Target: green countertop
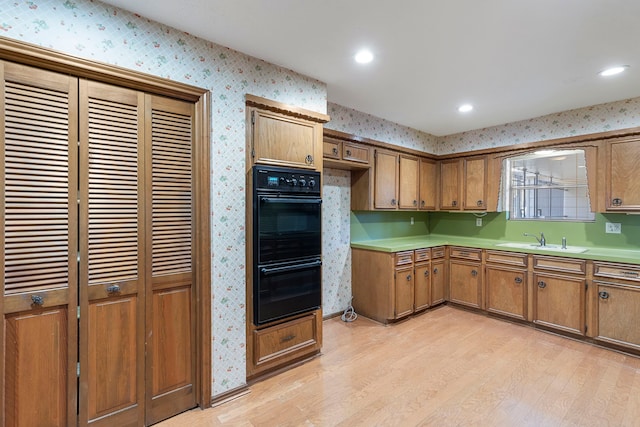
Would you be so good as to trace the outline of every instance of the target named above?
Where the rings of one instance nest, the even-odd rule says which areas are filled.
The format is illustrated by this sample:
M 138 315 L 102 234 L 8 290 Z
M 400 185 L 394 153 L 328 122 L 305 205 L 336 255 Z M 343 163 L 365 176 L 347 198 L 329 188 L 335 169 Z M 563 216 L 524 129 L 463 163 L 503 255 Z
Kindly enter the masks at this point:
M 640 250 L 627 250 L 612 248 L 589 247 L 584 253 L 571 253 L 561 250 L 541 250 L 534 247 L 528 248 L 514 248 L 498 246 L 506 241 L 431 234 L 429 235 L 371 240 L 351 241 L 351 248 L 365 249 L 384 252 L 395 252 L 446 245 L 467 247 L 525 253 L 602 261 L 633 264 L 640 265 Z M 522 241 L 517 243 L 533 243 L 528 241 Z

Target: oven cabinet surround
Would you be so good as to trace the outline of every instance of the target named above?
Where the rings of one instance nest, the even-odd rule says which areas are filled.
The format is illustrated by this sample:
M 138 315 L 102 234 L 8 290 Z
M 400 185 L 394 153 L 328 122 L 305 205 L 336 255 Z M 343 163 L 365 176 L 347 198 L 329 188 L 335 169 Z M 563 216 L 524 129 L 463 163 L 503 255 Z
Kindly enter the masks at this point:
M 352 283 L 353 305 L 356 312 L 382 323 L 389 323 L 406 317 L 416 312 L 440 303 L 444 301 L 444 248 L 437 247 L 391 253 L 352 248 Z
M 640 355 L 640 333 L 634 326 L 640 322 L 640 266 L 631 264 L 508 251 L 488 248 L 486 243 L 482 248 L 446 244 L 435 247 L 395 252 L 352 246 L 353 255 L 352 284 L 354 298 L 353 305 L 357 312 L 382 323 L 393 323 L 425 308 L 444 302 L 536 326 L 590 342 L 596 342 Z M 430 250 L 430 284 L 424 285 L 425 270 L 419 258 Z M 436 272 L 441 269 L 444 286 L 447 292 L 436 290 Z M 424 286 L 431 286 L 431 300 L 426 304 Z M 413 293 L 414 309 L 409 310 L 407 302 Z M 411 269 L 413 264 L 413 278 L 408 279 Z M 441 252 L 442 259 L 434 255 Z
M 323 133 L 322 124 L 330 120 L 327 115 L 291 106 L 248 94 L 245 97 L 247 107 L 246 111 L 247 117 L 247 167 L 259 164 L 310 169 L 322 171 L 323 163 Z

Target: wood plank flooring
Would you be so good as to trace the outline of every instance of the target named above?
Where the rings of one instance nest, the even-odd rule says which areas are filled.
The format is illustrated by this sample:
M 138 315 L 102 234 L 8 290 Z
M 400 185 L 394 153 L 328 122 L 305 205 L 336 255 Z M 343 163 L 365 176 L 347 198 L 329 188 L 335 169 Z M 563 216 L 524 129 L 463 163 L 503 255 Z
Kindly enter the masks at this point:
M 640 426 L 640 359 L 519 325 L 450 307 L 444 306 L 390 326 L 383 326 L 360 316 L 354 323 L 344 323 L 338 318 L 325 321 L 323 355 L 307 363 L 253 385 L 250 393 L 215 408 L 192 410 L 157 425 L 162 427 L 185 426 L 472 426 Z

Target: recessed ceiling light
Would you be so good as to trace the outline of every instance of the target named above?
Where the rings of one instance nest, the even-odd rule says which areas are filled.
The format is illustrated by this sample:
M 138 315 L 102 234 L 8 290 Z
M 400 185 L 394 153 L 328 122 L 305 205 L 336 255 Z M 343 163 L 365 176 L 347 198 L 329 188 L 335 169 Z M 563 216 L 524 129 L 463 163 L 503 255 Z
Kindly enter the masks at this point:
M 374 57 L 372 52 L 367 49 L 362 49 L 356 53 L 355 58 L 356 62 L 360 63 L 361 64 L 365 64 L 370 63 L 373 59 Z
M 624 66 L 618 66 L 609 68 L 602 71 L 598 74 L 601 76 L 607 77 L 619 74 L 626 70 L 630 66 L 626 65 L 622 65 Z
M 472 111 L 473 110 L 473 106 L 470 104 L 464 104 L 459 107 L 458 106 L 458 111 L 463 113 Z

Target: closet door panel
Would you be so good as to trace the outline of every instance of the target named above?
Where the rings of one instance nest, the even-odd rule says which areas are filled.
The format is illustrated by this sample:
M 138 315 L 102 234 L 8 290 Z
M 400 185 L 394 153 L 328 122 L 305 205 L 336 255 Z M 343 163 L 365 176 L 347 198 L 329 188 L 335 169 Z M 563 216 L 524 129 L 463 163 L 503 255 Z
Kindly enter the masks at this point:
M 136 425 L 144 422 L 144 240 L 144 184 L 143 113 L 144 95 L 136 91 L 89 81 L 80 80 L 80 87 L 80 266 L 80 385 L 81 391 L 80 422 L 101 425 Z
M 4 196 L 1 202 L 0 236 L 3 259 L 0 273 L 3 280 L 3 292 L 0 304 L 4 324 L 0 330 L 3 361 L 0 377 L 4 393 L 2 401 L 5 426 L 48 425 L 63 426 L 74 424 L 76 419 L 76 375 L 77 331 L 76 317 L 77 245 L 76 175 L 77 171 L 77 80 L 67 76 L 0 61 L 0 146 L 2 158 L 0 165 L 1 184 Z
M 146 193 L 147 211 L 152 213 L 147 217 L 148 257 L 152 260 L 148 265 L 147 307 L 153 307 L 147 313 L 147 422 L 156 422 L 195 406 L 195 325 L 193 281 L 193 200 L 192 157 L 194 109 L 193 104 L 155 96 L 147 95 L 147 121 L 146 160 L 147 182 L 152 183 Z

